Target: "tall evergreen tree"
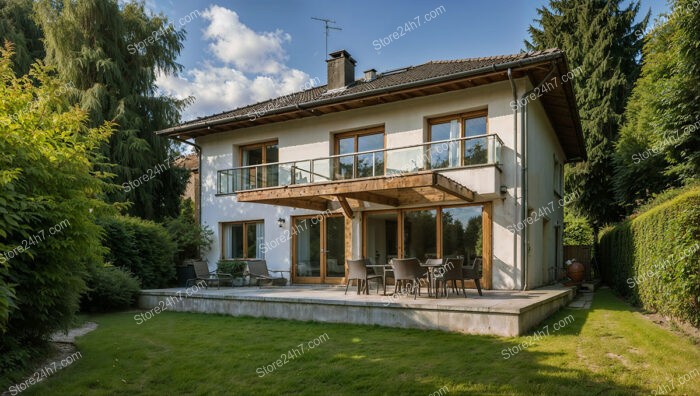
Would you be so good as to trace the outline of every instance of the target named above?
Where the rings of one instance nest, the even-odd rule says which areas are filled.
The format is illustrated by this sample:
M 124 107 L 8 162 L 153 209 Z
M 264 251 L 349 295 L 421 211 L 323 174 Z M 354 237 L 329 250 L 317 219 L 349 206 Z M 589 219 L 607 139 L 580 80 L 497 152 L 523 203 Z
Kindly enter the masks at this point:
M 700 6 L 691 0 L 680 0 L 672 4 L 672 12 L 648 34 L 644 48 L 644 63 L 641 77 L 636 84 L 626 112 L 626 121 L 616 148 L 615 163 L 615 186 L 618 199 L 625 202 L 629 213 L 654 194 L 669 188 L 695 181 L 700 177 L 700 57 L 698 53 L 700 46 Z
M 640 8 L 639 1 L 633 1 L 625 8 L 621 7 L 622 0 L 550 0 L 549 5 L 538 9 L 539 27 L 530 25 L 529 32 L 532 40 L 524 42 L 529 51 L 555 47 L 562 49 L 566 54 L 572 69 L 581 67 L 582 75 L 573 81 L 577 98 L 588 157 L 588 161 L 568 167 L 566 182 L 568 191 L 580 193 L 580 199 L 575 204 L 580 211 L 587 215 L 595 229 L 604 223 L 619 219 L 621 210 L 613 191 L 613 167 L 612 156 L 622 120 L 626 103 L 634 82 L 638 76 L 640 67 L 639 61 L 643 40 L 634 32 L 645 30 L 649 14 L 638 23 L 634 23 Z
M 18 76 L 27 74 L 35 59 L 40 59 L 44 57 L 44 48 L 41 40 L 43 36 L 41 31 L 32 17 L 32 12 L 33 0 L 0 0 L 0 45 L 4 45 L 5 41 L 12 42 L 14 51 L 13 64 L 13 69 Z
M 37 19 L 44 31 L 47 63 L 55 67 L 63 79 L 72 83 L 76 91 L 76 99 L 82 108 L 88 112 L 93 126 L 100 125 L 106 120 L 115 122 L 118 126 L 105 149 L 105 155 L 114 166 L 110 171 L 116 174 L 114 182 L 120 185 L 148 175 L 150 179 L 136 187 L 115 193 L 109 198 L 114 201 L 128 200 L 134 203 L 130 209 L 131 214 L 150 219 L 160 220 L 167 216 L 176 217 L 179 211 L 179 198 L 186 185 L 187 171 L 169 166 L 171 159 L 177 154 L 175 145 L 166 139 L 157 136 L 152 132 L 174 125 L 180 121 L 180 110 L 187 103 L 170 97 L 156 96 L 156 72 L 177 73 L 183 68 L 175 61 L 183 46 L 186 31 L 174 29 L 163 15 L 146 14 L 143 3 L 130 2 L 120 6 L 116 0 L 42 0 L 36 5 Z

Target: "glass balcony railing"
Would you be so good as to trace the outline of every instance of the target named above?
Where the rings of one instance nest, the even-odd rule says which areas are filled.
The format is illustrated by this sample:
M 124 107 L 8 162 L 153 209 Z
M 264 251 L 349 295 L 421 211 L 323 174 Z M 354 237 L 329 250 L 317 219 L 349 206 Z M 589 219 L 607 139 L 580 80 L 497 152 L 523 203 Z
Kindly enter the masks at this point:
M 479 136 L 426 143 L 418 145 L 361 152 L 300 161 L 246 166 L 218 171 L 218 194 L 229 194 L 237 192 L 272 187 L 303 184 L 407 174 L 428 170 L 440 170 L 477 165 L 500 164 L 503 143 L 496 134 L 488 134 Z

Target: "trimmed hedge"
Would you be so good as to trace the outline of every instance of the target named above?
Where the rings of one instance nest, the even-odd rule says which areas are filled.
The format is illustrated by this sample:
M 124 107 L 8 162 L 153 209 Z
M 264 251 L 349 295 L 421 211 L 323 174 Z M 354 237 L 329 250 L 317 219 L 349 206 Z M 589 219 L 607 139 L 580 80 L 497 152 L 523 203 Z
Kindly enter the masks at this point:
M 105 261 L 130 272 L 139 278 L 142 289 L 167 287 L 175 283 L 175 272 L 174 257 L 177 247 L 164 227 L 154 222 L 127 216 L 118 216 L 99 220 L 104 230 L 103 245 L 109 249 Z
M 599 254 L 603 279 L 619 293 L 629 298 L 631 302 L 649 310 L 687 322 L 700 328 L 700 187 L 695 187 L 646 211 L 638 216 L 613 227 L 606 228 L 601 231 Z
M 81 303 L 83 311 L 92 312 L 106 312 L 127 309 L 134 305 L 140 289 L 138 280 L 127 271 L 121 268 L 110 266 L 95 268 L 90 274 L 87 280 L 88 290 L 84 296 Z

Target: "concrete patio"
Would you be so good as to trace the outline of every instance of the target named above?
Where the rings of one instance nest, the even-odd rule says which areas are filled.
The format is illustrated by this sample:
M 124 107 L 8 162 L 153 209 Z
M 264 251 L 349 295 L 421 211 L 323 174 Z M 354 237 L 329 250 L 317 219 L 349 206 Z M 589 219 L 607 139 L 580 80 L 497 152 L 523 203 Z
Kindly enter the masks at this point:
M 513 336 L 522 335 L 571 301 L 575 295 L 575 288 L 558 285 L 527 291 L 501 291 L 485 290 L 483 296 L 479 296 L 476 290 L 467 290 L 467 297 L 452 295 L 448 298 L 429 298 L 426 293 L 414 300 L 412 296 L 384 296 L 372 290 L 370 295 L 357 295 L 355 290 L 348 290 L 348 294 L 344 295 L 344 287 L 322 286 L 295 286 L 281 287 L 229 287 L 201 289 L 188 296 L 183 288 L 151 290 L 142 290 L 139 299 L 139 307 L 146 310 L 159 306 L 169 299 L 168 311 L 192 312 L 298 320 L 438 330 L 475 334 Z

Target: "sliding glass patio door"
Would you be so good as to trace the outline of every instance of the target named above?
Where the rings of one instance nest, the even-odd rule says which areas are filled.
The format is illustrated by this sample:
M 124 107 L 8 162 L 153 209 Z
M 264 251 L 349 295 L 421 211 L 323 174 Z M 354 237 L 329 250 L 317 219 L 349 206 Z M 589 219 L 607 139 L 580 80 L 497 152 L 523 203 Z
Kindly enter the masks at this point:
M 324 217 L 314 216 L 293 217 L 291 233 L 293 237 L 293 271 L 294 283 L 330 283 L 334 284 L 341 283 L 345 273 L 345 219 L 341 216 L 328 216 Z
M 473 264 L 477 258 L 482 259 L 484 275 L 482 282 L 485 288 L 491 288 L 491 205 L 487 203 L 483 204 L 441 206 L 366 212 L 363 213 L 363 257 L 368 258 L 373 264 L 387 265 L 391 258 L 417 258 L 422 261 L 431 258 L 463 258 L 465 266 Z

